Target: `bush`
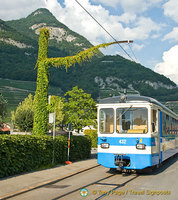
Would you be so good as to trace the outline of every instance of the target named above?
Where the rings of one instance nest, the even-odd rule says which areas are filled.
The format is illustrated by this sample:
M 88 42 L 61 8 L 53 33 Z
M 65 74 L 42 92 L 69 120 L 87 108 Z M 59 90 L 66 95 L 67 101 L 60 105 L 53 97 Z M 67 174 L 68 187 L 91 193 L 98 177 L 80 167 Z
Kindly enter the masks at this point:
M 85 159 L 90 157 L 91 151 L 91 141 L 89 137 L 83 136 L 72 136 L 71 139 L 70 157 L 70 161 L 80 160 Z
M 33 127 L 33 121 L 34 111 L 33 111 L 30 109 L 26 110 L 21 111 L 23 112 L 17 112 L 15 118 L 15 124 L 21 132 L 22 131 L 28 132 L 32 131 Z
M 51 165 L 52 160 L 53 144 L 53 138 L 50 136 L 43 136 L 21 135 L 0 135 L 0 177 L 3 177 L 18 174 L 24 172 L 31 171 L 43 167 Z M 88 158 L 90 154 L 90 150 L 91 146 L 90 140 L 86 137 L 82 137 L 72 136 L 71 139 L 71 149 L 70 153 L 72 161 Z M 57 136 L 55 140 L 55 164 L 64 164 L 67 158 L 67 137 L 63 136 Z
M 30 93 L 26 99 L 20 103 L 19 104 L 16 110 L 16 111 L 11 113 L 12 117 L 11 115 L 12 120 L 15 124 L 16 127 L 21 131 L 29 132 L 32 131 L 33 127 L 34 109 L 34 102 L 33 97 Z
M 86 129 L 84 132 L 84 134 L 90 137 L 92 146 L 94 148 L 98 147 L 97 146 L 97 130 Z

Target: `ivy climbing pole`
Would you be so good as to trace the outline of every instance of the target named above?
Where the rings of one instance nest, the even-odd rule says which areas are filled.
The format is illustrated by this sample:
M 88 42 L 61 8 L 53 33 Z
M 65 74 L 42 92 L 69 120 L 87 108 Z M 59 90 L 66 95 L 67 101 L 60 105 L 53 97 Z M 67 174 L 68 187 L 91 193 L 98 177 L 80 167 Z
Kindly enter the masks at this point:
M 48 99 L 48 95 L 49 75 L 49 71 L 48 73 L 49 64 L 45 61 L 46 57 L 47 59 L 48 49 L 49 31 L 47 29 L 43 28 L 40 32 L 39 43 L 38 56 L 37 65 L 36 63 L 37 71 L 37 75 L 36 90 L 34 99 L 35 105 L 34 119 L 33 130 L 33 134 L 36 134 L 41 135 L 47 133 L 48 113 L 47 109 Z
M 54 58 L 48 58 L 48 52 L 49 30 L 46 28 L 42 28 L 40 31 L 39 42 L 38 57 L 36 65 L 37 71 L 37 75 L 36 90 L 34 99 L 35 105 L 34 119 L 33 128 L 33 134 L 36 135 L 44 135 L 47 133 L 48 115 L 48 109 L 47 111 L 48 103 L 48 97 L 49 75 L 49 67 L 52 66 L 56 67 L 60 67 L 64 66 L 66 69 L 77 63 L 81 64 L 86 61 L 93 57 L 95 55 L 100 53 L 99 48 L 104 48 L 110 45 L 118 43 L 119 42 L 106 43 L 95 46 L 92 47 L 86 50 L 79 52 L 77 55 L 73 56 L 62 57 Z

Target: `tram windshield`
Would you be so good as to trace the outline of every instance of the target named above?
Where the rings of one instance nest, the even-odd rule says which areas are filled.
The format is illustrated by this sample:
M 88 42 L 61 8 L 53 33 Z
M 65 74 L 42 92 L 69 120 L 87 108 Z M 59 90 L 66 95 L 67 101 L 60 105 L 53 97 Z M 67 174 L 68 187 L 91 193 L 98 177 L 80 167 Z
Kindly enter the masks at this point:
M 135 108 L 129 107 L 131 108 L 120 108 L 116 109 L 116 132 L 119 133 L 147 133 L 148 131 L 148 110 L 145 108 Z

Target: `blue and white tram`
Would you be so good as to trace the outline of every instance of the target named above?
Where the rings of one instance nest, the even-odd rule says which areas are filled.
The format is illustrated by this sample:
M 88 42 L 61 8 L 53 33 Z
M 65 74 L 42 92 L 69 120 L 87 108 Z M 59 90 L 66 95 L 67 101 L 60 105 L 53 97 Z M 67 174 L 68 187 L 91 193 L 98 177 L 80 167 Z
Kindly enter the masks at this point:
M 124 95 L 120 97 L 112 97 L 101 99 L 98 105 L 98 153 L 97 155 L 98 163 L 108 168 L 116 168 L 120 170 L 126 169 L 127 170 L 138 170 L 161 164 L 165 160 L 178 152 L 178 115 L 176 114 L 153 98 L 146 97 L 144 96 Z

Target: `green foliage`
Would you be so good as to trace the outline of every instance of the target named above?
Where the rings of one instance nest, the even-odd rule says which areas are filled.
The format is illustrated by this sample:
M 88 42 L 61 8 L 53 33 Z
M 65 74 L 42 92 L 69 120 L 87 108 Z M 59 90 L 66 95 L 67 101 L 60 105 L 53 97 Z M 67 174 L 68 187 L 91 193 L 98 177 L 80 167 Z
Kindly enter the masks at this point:
M 33 123 L 34 111 L 33 111 L 30 109 L 27 110 L 28 109 L 23 110 L 22 113 L 19 109 L 20 112 L 17 112 L 15 119 L 15 123 L 16 127 L 20 130 L 18 131 L 27 132 L 31 132 L 33 127 Z
M 15 112 L 12 112 L 11 117 L 12 120 L 16 127 L 21 131 L 26 131 L 24 132 L 32 131 L 33 125 L 34 109 L 34 102 L 33 97 L 30 93 L 26 99 L 22 102 L 20 103 Z
M 83 136 L 71 136 L 71 143 L 70 154 L 70 158 L 69 156 L 70 161 L 80 160 L 85 159 L 90 157 L 91 151 L 91 142 L 90 138 Z
M 47 136 L 15 135 L 0 135 L 0 158 L 1 162 L 0 169 L 0 177 L 3 177 L 21 173 L 24 172 L 30 171 L 41 168 L 45 166 L 49 166 L 52 161 L 53 143 L 53 139 L 51 136 Z M 89 138 L 85 137 L 72 136 L 71 141 L 71 148 L 70 157 L 72 161 L 89 158 L 90 154 L 91 144 Z M 64 164 L 67 157 L 67 137 L 61 136 L 57 136 L 55 140 L 55 164 Z
M 4 98 L 0 92 L 0 127 L 3 122 L 4 118 L 5 117 L 7 112 L 6 111 L 6 106 L 7 102 Z
M 49 71 L 48 69 L 50 65 L 57 66 L 55 67 L 59 66 L 64 65 L 66 69 L 76 63 L 80 64 L 88 59 L 90 59 L 96 54 L 100 53 L 98 49 L 102 47 L 106 47 L 113 44 L 114 44 L 118 43 L 116 42 L 101 44 L 83 51 L 74 56 L 69 56 L 61 58 L 47 58 L 48 51 L 49 31 L 47 28 L 40 29 L 39 43 L 38 58 L 36 66 L 37 69 L 38 67 L 37 76 L 37 88 L 35 94 L 35 108 L 34 119 L 33 130 L 33 134 L 39 135 L 43 134 L 42 135 L 47 133 L 48 113 L 47 109 L 48 101 L 48 97 L 49 75 Z M 92 113 L 87 110 L 86 111 L 84 111 L 88 113 L 81 113 L 82 115 L 90 113 Z M 77 124 L 81 123 L 78 120 Z M 86 119 L 85 118 L 84 123 L 86 123 Z M 81 125 L 77 128 L 80 129 Z
M 97 146 L 97 130 L 86 129 L 84 132 L 84 134 L 90 137 L 93 149 L 94 148 L 98 147 Z
M 63 98 L 56 96 L 52 95 L 54 96 L 51 96 L 50 100 L 50 104 L 48 105 L 48 109 L 49 113 L 53 113 L 55 110 L 56 118 L 56 126 L 60 124 L 63 121 L 64 117 L 64 109 L 63 111 L 64 105 L 64 98 Z
M 47 107 L 48 105 L 48 98 L 49 74 L 48 69 L 49 67 L 48 62 L 47 64 L 44 60 L 46 57 L 47 59 L 48 49 L 49 31 L 46 29 L 44 28 L 40 30 L 39 45 L 38 58 L 37 62 L 36 67 L 38 67 L 37 76 L 37 83 L 35 95 L 34 99 L 35 105 L 34 121 L 33 128 L 33 134 L 38 135 L 43 135 L 47 133 L 48 115 Z
M 95 125 L 96 121 L 96 102 L 92 99 L 90 94 L 84 93 L 84 91 L 76 86 L 72 90 L 67 92 L 65 95 L 65 96 L 69 96 L 68 100 L 69 101 L 65 103 L 65 112 L 66 124 L 71 123 L 72 123 L 74 129 L 77 129 L 78 131 L 82 129 L 82 127 L 89 125 Z
M 86 61 L 92 60 L 90 59 L 95 55 L 100 54 L 101 56 L 101 51 L 100 53 L 99 48 L 105 48 L 110 45 L 118 43 L 119 42 L 113 42 L 109 43 L 106 43 L 95 46 L 88 49 L 80 52 L 76 55 L 75 56 L 71 56 L 55 58 L 49 58 L 45 60 L 50 64 L 48 65 L 54 65 L 52 66 L 58 67 L 65 66 L 66 70 L 71 66 L 76 64 L 77 63 L 81 65 L 82 64 Z

